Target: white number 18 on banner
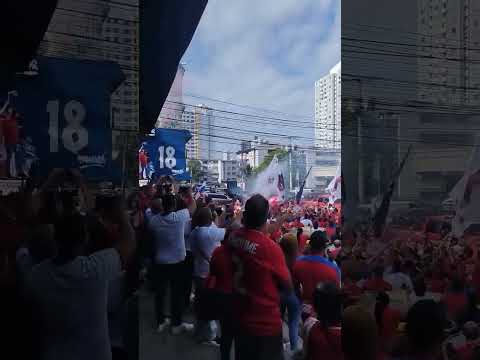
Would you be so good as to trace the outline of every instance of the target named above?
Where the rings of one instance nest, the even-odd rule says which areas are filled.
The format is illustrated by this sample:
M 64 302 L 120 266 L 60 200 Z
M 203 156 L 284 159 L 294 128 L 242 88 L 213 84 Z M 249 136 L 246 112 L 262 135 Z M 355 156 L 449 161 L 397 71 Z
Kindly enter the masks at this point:
M 70 100 L 65 106 L 63 112 L 67 125 L 62 131 L 61 135 L 63 146 L 69 151 L 76 154 L 83 149 L 88 146 L 89 138 L 88 130 L 82 126 L 86 116 L 86 110 L 83 104 L 75 100 Z M 47 111 L 49 115 L 50 152 L 55 153 L 59 152 L 59 121 L 60 103 L 57 99 L 53 101 L 49 101 L 47 105 Z
M 161 146 L 158 148 L 159 154 L 159 163 L 160 169 L 166 168 L 173 169 L 176 165 L 177 162 L 175 156 L 175 148 L 171 146 Z

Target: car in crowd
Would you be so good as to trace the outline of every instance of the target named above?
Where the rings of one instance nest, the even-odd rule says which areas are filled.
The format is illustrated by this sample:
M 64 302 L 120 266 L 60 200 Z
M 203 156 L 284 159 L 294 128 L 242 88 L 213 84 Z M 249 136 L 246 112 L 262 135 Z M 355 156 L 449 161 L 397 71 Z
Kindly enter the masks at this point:
M 218 193 L 207 193 L 205 196 L 211 203 L 217 206 L 227 206 L 232 204 L 233 203 L 233 199 L 224 194 Z

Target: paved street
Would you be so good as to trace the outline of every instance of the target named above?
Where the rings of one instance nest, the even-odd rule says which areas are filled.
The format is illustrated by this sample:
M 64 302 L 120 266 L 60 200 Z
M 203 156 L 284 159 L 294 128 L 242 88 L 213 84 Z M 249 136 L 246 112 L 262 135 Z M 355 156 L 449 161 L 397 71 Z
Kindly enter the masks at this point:
M 198 360 L 215 360 L 220 359 L 219 349 L 197 344 L 194 340 L 191 335 L 171 336 L 167 330 L 161 334 L 154 332 L 154 311 L 153 296 L 146 291 L 141 291 L 140 296 L 140 360 L 157 360 L 164 359 L 187 360 L 193 359 Z M 193 323 L 192 315 L 188 314 L 186 320 Z M 290 360 L 290 356 L 285 356 L 285 360 Z M 286 329 L 284 328 L 284 333 L 288 333 Z

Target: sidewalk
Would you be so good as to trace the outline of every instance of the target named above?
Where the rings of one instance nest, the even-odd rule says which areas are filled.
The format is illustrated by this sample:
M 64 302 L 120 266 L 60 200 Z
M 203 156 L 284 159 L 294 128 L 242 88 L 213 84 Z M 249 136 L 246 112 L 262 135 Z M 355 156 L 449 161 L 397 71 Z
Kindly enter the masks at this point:
M 190 334 L 184 334 L 177 336 L 172 336 L 168 330 L 160 334 L 156 333 L 154 329 L 154 312 L 153 295 L 145 290 L 142 290 L 139 295 L 139 310 L 140 322 L 139 327 L 140 345 L 140 360 L 153 360 L 164 359 L 187 360 L 215 360 L 220 359 L 219 348 L 197 344 Z M 190 312 L 186 317 L 187 322 L 193 323 L 193 317 Z M 284 324 L 284 334 L 288 334 L 288 330 Z M 290 360 L 289 356 L 285 355 L 285 360 Z

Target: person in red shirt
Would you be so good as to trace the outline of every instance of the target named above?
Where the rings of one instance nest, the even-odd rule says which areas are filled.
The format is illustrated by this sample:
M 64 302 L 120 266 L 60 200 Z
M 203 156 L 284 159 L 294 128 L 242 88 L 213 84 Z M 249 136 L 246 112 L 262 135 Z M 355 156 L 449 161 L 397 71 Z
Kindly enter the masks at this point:
M 282 232 L 280 228 L 271 233 L 270 236 L 273 241 L 277 243 L 279 242 L 282 236 Z
M 146 179 L 146 170 L 148 162 L 148 158 L 146 152 L 143 150 L 139 152 L 139 156 L 140 174 L 140 178 L 142 179 Z
M 298 249 L 300 254 L 302 254 L 303 253 L 305 249 L 309 238 L 308 235 L 305 234 L 303 228 L 298 228 L 297 231 L 297 235 Z
M 465 290 L 465 286 L 464 281 L 459 278 L 453 278 L 450 288 L 442 299 L 442 303 L 446 306 L 447 314 L 450 320 L 456 321 L 461 314 L 466 310 L 468 303 L 468 299 Z
M 427 287 L 430 292 L 443 294 L 445 290 L 446 287 L 444 278 L 440 269 L 437 268 L 430 272 L 432 274 L 427 274 Z
M 228 247 L 224 244 L 223 244 L 214 250 L 210 262 L 210 272 L 206 283 L 213 283 L 213 288 L 223 295 L 224 307 L 225 311 L 221 311 L 220 319 L 219 319 L 221 331 L 220 346 L 221 360 L 230 360 L 231 349 L 234 337 L 234 320 L 231 309 L 232 305 L 233 283 L 233 271 L 232 254 Z M 229 236 L 227 232 L 225 239 Z
M 318 284 L 324 282 L 333 282 L 340 288 L 341 276 L 340 269 L 333 263 L 326 258 L 325 254 L 327 239 L 325 232 L 321 231 L 316 231 L 311 234 L 309 245 L 309 254 L 299 257 L 294 265 L 293 274 L 294 278 L 298 280 L 302 287 L 302 299 L 307 303 L 312 303 L 313 299 L 313 293 Z
M 445 338 L 444 331 L 447 321 L 443 307 L 433 300 L 421 300 L 414 305 L 408 312 L 406 319 L 406 325 L 405 330 L 408 343 L 408 352 L 405 359 L 438 359 L 442 357 L 442 344 Z
M 384 292 L 380 292 L 377 297 L 375 308 L 375 317 L 379 332 L 379 336 L 380 344 L 384 351 L 389 351 L 397 333 L 397 329 L 402 319 L 401 313 L 397 310 L 390 307 L 390 299 L 388 295 Z
M 334 238 L 336 234 L 336 227 L 334 221 L 330 220 L 326 229 L 327 237 L 328 235 L 329 240 L 334 240 Z
M 392 291 L 392 285 L 384 280 L 383 278 L 384 274 L 384 269 L 382 266 L 378 266 L 374 269 L 372 278 L 366 281 L 363 287 L 364 291 L 375 292 L 381 292 Z
M 314 292 L 314 306 L 317 316 L 316 320 L 311 314 L 304 322 L 305 326 L 304 349 L 305 359 L 310 360 L 344 360 L 341 343 L 341 327 L 342 307 L 341 294 L 335 283 L 328 282 L 319 284 Z
M 344 295 L 345 306 L 352 305 L 356 304 L 361 296 L 362 294 L 362 289 L 352 280 L 351 276 L 347 275 L 348 276 L 344 276 L 342 286 L 342 291 Z
M 237 330 L 235 336 L 235 360 L 278 360 L 283 359 L 282 328 L 282 322 L 280 310 L 280 290 L 288 292 L 293 290 L 290 274 L 282 251 L 279 245 L 275 243 L 265 234 L 269 209 L 269 202 L 262 195 L 254 195 L 246 202 L 243 217 L 244 228 L 233 232 L 227 243 L 231 250 L 234 267 L 233 286 L 235 297 L 233 309 L 237 319 Z
M 378 350 L 378 330 L 374 319 L 370 312 L 359 306 L 352 306 L 344 310 L 342 319 L 341 336 L 341 342 L 343 354 L 345 360 L 356 360 L 360 359 L 365 360 L 377 360 L 382 359 L 382 357 Z
M 7 155 L 7 171 L 10 177 L 17 177 L 17 161 L 15 156 L 18 143 L 19 145 L 19 138 L 18 115 L 15 110 L 11 107 L 9 107 L 6 114 L 0 119 L 0 126 L 2 127 L 4 139 L 4 145 L 6 149 Z

